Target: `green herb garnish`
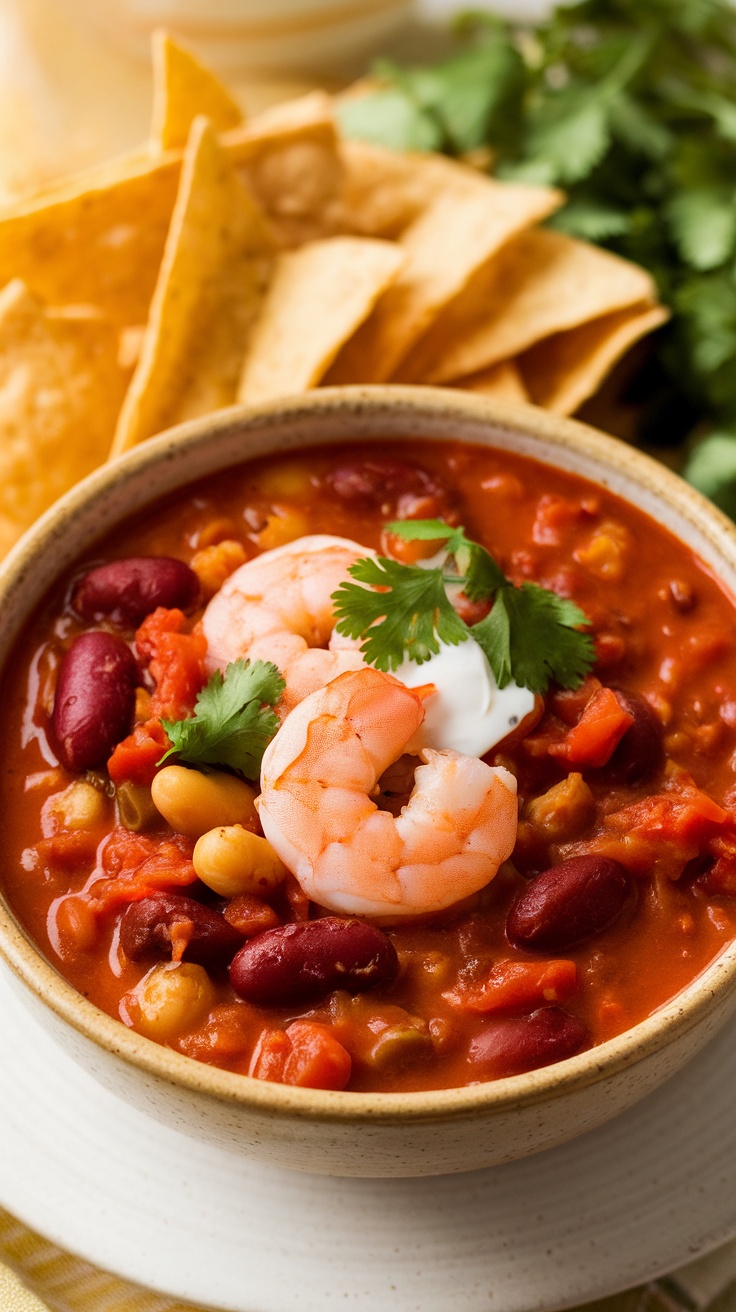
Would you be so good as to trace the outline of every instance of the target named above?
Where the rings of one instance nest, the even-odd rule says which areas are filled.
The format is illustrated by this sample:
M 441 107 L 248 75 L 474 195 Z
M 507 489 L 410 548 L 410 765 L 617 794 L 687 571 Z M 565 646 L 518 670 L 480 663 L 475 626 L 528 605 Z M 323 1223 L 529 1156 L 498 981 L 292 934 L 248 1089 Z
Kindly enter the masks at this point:
M 396 670 L 407 657 L 421 665 L 440 650 L 440 642 L 455 646 L 472 636 L 484 651 L 500 689 L 512 681 L 535 692 L 544 692 L 553 678 L 564 688 L 577 687 L 594 663 L 594 646 L 589 634 L 578 631 L 590 621 L 576 605 L 537 585 L 526 583 L 519 588 L 510 581 L 487 550 L 467 537 L 463 528 L 453 528 L 438 520 L 407 520 L 386 524 L 387 531 L 408 540 L 442 541 L 446 562 L 437 568 L 404 565 L 384 557 L 359 559 L 348 571 L 357 582 L 344 584 L 332 595 L 339 634 L 364 640 L 361 650 L 368 662 L 383 671 Z M 472 601 L 492 601 L 491 611 L 483 620 L 469 628 L 455 611 L 447 596 L 446 585 L 458 585 Z
M 565 187 L 569 200 L 548 222 L 560 231 L 601 244 L 650 270 L 673 319 L 653 339 L 654 354 L 637 381 L 641 440 L 674 448 L 694 425 L 705 419 L 734 447 L 720 473 L 714 466 L 711 448 L 702 462 L 694 456 L 684 474 L 732 514 L 736 495 L 736 12 L 726 0 L 586 0 L 557 8 L 547 21 L 532 27 L 473 12 L 457 21 L 458 53 L 437 66 L 409 68 L 382 60 L 374 69 L 380 85 L 370 96 L 346 101 L 339 114 L 344 132 L 396 148 L 435 149 L 457 156 L 487 148 L 496 177 Z
M 198 695 L 193 716 L 183 721 L 161 720 L 172 746 L 158 762 L 159 766 L 175 753 L 181 761 L 194 765 L 226 766 L 251 779 L 258 779 L 264 750 L 279 727 L 279 720 L 272 709 L 282 694 L 285 684 L 276 666 L 269 662 L 240 660 L 227 666 L 224 676 L 217 670 Z

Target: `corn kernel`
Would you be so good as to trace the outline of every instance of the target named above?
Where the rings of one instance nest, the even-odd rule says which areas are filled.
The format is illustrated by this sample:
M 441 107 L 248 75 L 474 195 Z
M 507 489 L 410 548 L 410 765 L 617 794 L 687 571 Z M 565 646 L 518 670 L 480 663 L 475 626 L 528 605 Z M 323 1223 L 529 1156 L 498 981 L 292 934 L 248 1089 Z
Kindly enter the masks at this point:
M 195 554 L 190 563 L 199 580 L 202 600 L 207 601 L 218 591 L 226 580 L 233 572 L 247 561 L 248 555 L 241 542 L 232 539 L 227 539 L 206 547 Z
M 605 521 L 584 545 L 578 548 L 574 553 L 574 558 L 596 577 L 616 581 L 620 580 L 624 577 L 627 559 L 631 543 L 630 535 L 625 527 L 615 521 Z
M 265 526 L 258 535 L 258 545 L 263 550 L 270 550 L 296 540 L 309 532 L 309 523 L 307 517 L 300 511 L 295 508 L 274 505 L 272 513 L 268 517 Z

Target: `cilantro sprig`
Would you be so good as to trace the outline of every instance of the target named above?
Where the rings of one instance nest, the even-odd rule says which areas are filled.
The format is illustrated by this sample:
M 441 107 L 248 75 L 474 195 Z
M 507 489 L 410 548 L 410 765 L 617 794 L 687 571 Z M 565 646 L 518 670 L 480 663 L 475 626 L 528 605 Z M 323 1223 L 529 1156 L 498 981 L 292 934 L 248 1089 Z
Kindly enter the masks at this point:
M 467 537 L 462 527 L 453 528 L 438 520 L 408 520 L 386 524 L 387 531 L 406 540 L 443 542 L 444 564 L 432 568 L 402 564 L 384 557 L 359 559 L 348 571 L 357 582 L 344 584 L 332 595 L 339 634 L 364 639 L 361 649 L 367 661 L 383 671 L 396 670 L 407 657 L 421 665 L 440 650 L 440 642 L 455 646 L 472 636 L 484 652 L 500 689 L 512 681 L 535 692 L 544 692 L 553 679 L 565 688 L 577 687 L 594 663 L 594 646 L 589 634 L 580 630 L 590 623 L 583 611 L 572 602 L 535 584 L 513 585 L 487 550 Z M 451 605 L 446 590 L 448 584 L 459 586 L 470 600 L 493 602 L 487 617 L 472 626 L 466 625 Z
M 344 583 L 333 595 L 337 632 L 355 639 L 365 637 L 361 650 L 369 663 L 384 671 L 396 670 L 407 656 L 420 665 L 440 650 L 439 642 L 455 645 L 467 639 L 467 629 L 448 600 L 442 569 L 427 570 L 414 566 L 407 566 L 384 557 L 360 559 L 348 570 L 357 583 Z
M 252 780 L 258 777 L 264 750 L 279 727 L 279 720 L 272 708 L 281 697 L 285 684 L 276 666 L 270 662 L 241 660 L 227 666 L 224 677 L 218 669 L 197 696 L 193 717 L 176 721 L 162 719 L 162 724 L 172 745 L 160 760 L 159 766 L 174 754 L 182 761 L 194 765 L 226 766 Z
M 690 442 L 674 455 L 685 460 L 684 476 L 736 517 L 736 13 L 729 0 L 580 0 L 559 5 L 544 22 L 531 26 L 474 11 L 460 17 L 456 25 L 457 47 L 449 59 L 431 66 L 408 67 L 384 60 L 375 66 L 376 88 L 369 96 L 347 98 L 339 111 L 344 133 L 398 149 L 440 150 L 455 156 L 484 152 L 495 177 L 564 187 L 568 201 L 548 222 L 558 230 L 605 246 L 650 270 L 673 317 L 651 342 L 651 355 L 634 384 L 640 439 L 647 444 L 675 448 L 691 432 Z M 689 456 L 693 441 L 703 438 L 703 419 L 717 434 Z

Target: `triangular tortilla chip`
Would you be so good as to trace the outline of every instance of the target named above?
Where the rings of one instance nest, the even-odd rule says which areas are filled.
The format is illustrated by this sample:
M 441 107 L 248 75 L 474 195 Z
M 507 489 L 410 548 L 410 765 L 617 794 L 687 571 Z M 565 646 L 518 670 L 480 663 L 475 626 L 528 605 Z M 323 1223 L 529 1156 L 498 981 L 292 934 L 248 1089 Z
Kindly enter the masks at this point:
M 514 360 L 500 362 L 486 370 L 450 385 L 454 387 L 514 403 L 531 403 L 531 398 L 526 388 L 520 371 Z
M 280 245 L 290 248 L 341 230 L 340 200 L 343 182 L 343 165 L 331 100 L 324 92 L 313 92 L 296 100 L 264 110 L 244 128 L 228 133 L 224 143 L 243 180 L 265 210 Z
M 105 460 L 129 374 L 118 365 L 118 329 L 87 306 L 73 311 L 49 313 L 28 291 L 22 282 L 15 279 L 0 294 L 0 554 L 4 554 L 25 529 L 63 493 Z
M 344 176 L 341 199 L 343 224 L 346 230 L 364 235 L 395 239 L 428 205 L 439 190 L 449 185 L 457 170 L 465 168 L 439 156 L 391 150 L 359 140 L 343 140 L 340 145 Z
M 431 325 L 441 310 L 465 289 L 469 282 L 512 236 L 545 217 L 561 203 L 561 193 L 548 189 L 500 183 L 455 164 L 452 184 L 440 189 L 418 218 L 405 231 L 399 240 L 407 261 L 366 322 L 342 350 L 329 374 L 330 383 L 381 382 L 391 378 L 415 342 Z
M 670 314 L 664 307 L 645 304 L 613 313 L 540 342 L 518 359 L 518 363 L 524 383 L 534 403 L 562 415 L 573 414 L 596 390 L 618 359 L 637 341 L 667 320 Z
M 335 237 L 307 244 L 298 250 L 280 255 L 262 308 L 251 335 L 238 390 L 238 402 L 254 403 L 315 387 L 343 344 L 370 312 L 377 299 L 398 272 L 402 262 L 401 250 L 393 243 L 350 237 Z
M 240 108 L 224 85 L 190 52 L 180 45 L 165 30 L 157 29 L 152 34 L 153 83 L 154 87 L 151 139 L 153 148 L 163 151 L 185 147 L 193 121 L 199 115 L 207 116 L 218 133 L 239 126 L 243 118 Z
M 113 446 L 113 456 L 176 422 L 225 406 L 234 400 L 248 332 L 260 301 L 270 261 L 271 244 L 259 209 L 238 179 L 210 124 L 197 118 L 190 135 L 166 247 L 137 366 L 122 409 Z
M 479 278 L 438 317 L 434 324 L 401 365 L 400 380 L 440 383 L 458 379 L 518 354 L 542 339 L 634 304 L 656 301 L 656 290 L 650 275 L 638 266 L 590 244 L 550 230 L 540 229 L 522 233 L 505 247 Z
M 0 211 L 0 286 L 18 276 L 40 300 L 53 306 L 82 302 L 96 305 L 122 327 L 145 323 L 162 258 L 181 171 L 182 151 L 172 151 L 155 159 L 140 150 L 82 172 L 31 200 Z M 231 130 L 223 138 L 223 148 L 246 176 L 252 167 L 255 182 L 263 174 L 262 200 L 267 210 L 271 200 L 276 221 L 281 221 L 284 202 L 279 190 L 274 198 L 272 173 L 279 185 L 294 181 L 295 170 L 303 177 L 302 190 L 291 203 L 299 209 L 292 223 L 316 236 L 324 233 L 320 207 L 333 202 L 339 191 L 341 171 L 330 99 L 319 92 L 258 116 L 251 124 Z M 306 144 L 309 150 L 296 153 L 292 149 Z
M 180 153 L 169 153 L 155 161 L 136 153 L 87 171 L 29 203 L 15 206 L 0 215 L 0 285 L 17 276 L 23 280 L 33 295 L 54 306 L 82 302 L 94 304 L 121 326 L 144 322 L 157 277 L 176 192 L 181 164 Z

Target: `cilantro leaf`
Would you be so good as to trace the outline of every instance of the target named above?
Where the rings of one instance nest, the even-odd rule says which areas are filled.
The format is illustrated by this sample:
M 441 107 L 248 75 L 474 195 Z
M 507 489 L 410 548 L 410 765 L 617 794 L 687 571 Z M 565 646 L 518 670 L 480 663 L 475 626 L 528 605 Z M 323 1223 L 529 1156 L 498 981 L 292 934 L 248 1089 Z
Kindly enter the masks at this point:
M 363 130 L 372 118 L 371 138 L 392 146 L 429 145 L 455 155 L 481 147 L 496 177 L 565 186 L 569 200 L 548 223 L 559 230 L 598 243 L 648 268 L 673 316 L 651 344 L 654 355 L 636 382 L 640 434 L 659 433 L 658 445 L 674 445 L 699 418 L 712 422 L 718 433 L 736 426 L 736 204 L 733 187 L 736 170 L 736 14 L 728 0 L 579 0 L 558 5 L 541 23 L 531 24 L 471 11 L 455 22 L 456 52 L 435 66 L 407 67 L 385 62 L 376 70 L 381 84 L 373 116 L 366 101 Z M 662 421 L 664 391 L 669 397 Z
M 338 633 L 353 638 L 365 638 L 361 650 L 370 664 L 385 672 L 397 669 L 407 657 L 421 664 L 439 651 L 439 642 L 455 645 L 467 639 L 468 631 L 447 598 L 442 570 L 407 566 L 383 557 L 360 559 L 348 569 L 357 583 L 344 583 L 332 596 Z
M 505 581 L 505 575 L 486 549 L 468 538 L 462 526 L 453 528 L 439 519 L 393 521 L 385 526 L 386 531 L 407 540 L 418 540 L 431 541 L 445 539 L 445 549 L 448 555 L 454 557 L 457 571 L 457 581 L 450 575 L 445 581 L 462 583 L 464 592 L 470 600 L 479 601 L 490 599 Z
M 440 127 L 431 114 L 401 90 L 386 86 L 366 96 L 346 100 L 338 106 L 337 115 L 341 129 L 346 136 L 368 141 L 394 150 L 440 151 L 443 145 L 443 135 Z
M 590 623 L 586 615 L 572 602 L 534 584 L 524 583 L 518 588 L 508 582 L 499 593 L 488 616 L 469 631 L 485 652 L 500 688 L 506 686 L 513 676 L 516 683 L 536 693 L 544 692 L 552 678 L 564 688 L 577 687 L 590 669 L 595 659 L 595 650 L 591 635 L 579 632 L 579 627 Z
M 361 648 L 367 662 L 384 671 L 396 670 L 406 657 L 421 664 L 439 651 L 439 642 L 457 645 L 472 635 L 483 649 L 500 689 L 513 680 L 535 692 L 544 692 L 552 678 L 563 687 L 577 687 L 594 662 L 595 654 L 591 636 L 578 630 L 591 622 L 574 603 L 534 584 L 513 585 L 483 546 L 470 540 L 461 526 L 454 528 L 439 520 L 409 520 L 388 523 L 384 529 L 407 540 L 441 541 L 463 574 L 447 573 L 444 569 L 405 565 L 385 558 L 359 560 L 349 571 L 366 588 L 347 582 L 332 595 L 339 634 L 365 640 Z M 464 592 L 474 600 L 495 599 L 488 616 L 469 629 L 457 614 L 446 596 L 447 583 L 462 583 Z
M 227 766 L 251 779 L 258 778 L 264 750 L 279 727 L 279 720 L 272 709 L 284 690 L 284 681 L 274 663 L 259 661 L 241 660 L 227 666 L 224 676 L 217 670 L 198 695 L 193 716 L 185 720 L 161 722 L 172 744 L 158 764 L 175 754 L 183 761 L 195 765 Z
M 674 196 L 668 204 L 666 212 L 672 234 L 679 248 L 683 260 L 695 269 L 703 271 L 714 269 L 725 263 L 736 249 L 736 200 L 733 187 L 709 186 L 682 192 Z

